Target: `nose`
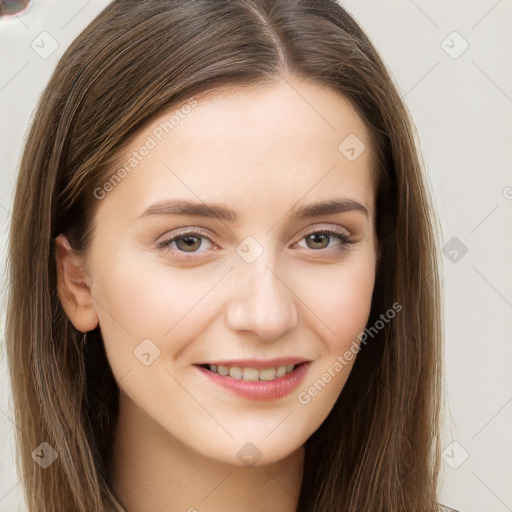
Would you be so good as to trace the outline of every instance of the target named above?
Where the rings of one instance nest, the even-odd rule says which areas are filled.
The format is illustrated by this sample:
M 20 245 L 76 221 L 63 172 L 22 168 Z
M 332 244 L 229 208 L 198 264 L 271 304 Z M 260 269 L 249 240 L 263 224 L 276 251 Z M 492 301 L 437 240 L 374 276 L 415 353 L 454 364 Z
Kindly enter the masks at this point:
M 227 323 L 232 330 L 241 331 L 251 331 L 260 338 L 267 340 L 277 339 L 287 331 L 297 326 L 298 317 L 294 293 L 279 275 L 268 266 L 268 260 L 261 257 L 251 264 L 245 264 L 233 277 L 232 297 L 228 304 L 227 315 Z

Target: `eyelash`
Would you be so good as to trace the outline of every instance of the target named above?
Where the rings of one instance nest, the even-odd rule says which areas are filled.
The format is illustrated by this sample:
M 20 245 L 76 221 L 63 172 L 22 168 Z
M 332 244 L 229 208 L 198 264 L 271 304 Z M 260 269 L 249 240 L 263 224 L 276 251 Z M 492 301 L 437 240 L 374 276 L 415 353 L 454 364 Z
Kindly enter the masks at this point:
M 166 240 L 157 243 L 156 247 L 159 249 L 168 250 L 180 255 L 177 257 L 187 260 L 191 260 L 199 257 L 194 255 L 199 253 L 196 252 L 187 253 L 178 249 L 171 248 L 170 245 L 177 240 L 188 237 L 199 237 L 208 239 L 212 243 L 209 236 L 205 233 L 199 230 L 193 230 L 180 233 Z M 341 243 L 340 245 L 330 249 L 309 249 L 314 252 L 335 251 L 338 255 L 350 249 L 350 245 L 354 243 L 348 236 L 336 230 L 328 228 L 314 230 L 304 235 L 300 240 L 300 241 L 314 234 L 325 234 L 337 237 Z M 293 245 L 296 246 L 297 242 Z

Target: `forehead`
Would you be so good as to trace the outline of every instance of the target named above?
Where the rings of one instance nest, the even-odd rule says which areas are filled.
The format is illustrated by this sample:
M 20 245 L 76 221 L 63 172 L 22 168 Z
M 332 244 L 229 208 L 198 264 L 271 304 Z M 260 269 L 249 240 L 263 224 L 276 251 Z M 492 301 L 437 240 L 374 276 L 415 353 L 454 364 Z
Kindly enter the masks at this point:
M 322 85 L 296 79 L 289 81 L 281 80 L 261 86 L 236 86 L 205 94 L 171 108 L 155 119 L 134 137 L 119 159 L 117 168 L 124 169 L 122 177 L 99 207 L 118 197 L 127 208 L 126 215 L 139 215 L 149 202 L 174 197 L 229 202 L 233 205 L 257 201 L 260 208 L 290 205 L 306 195 L 312 200 L 330 193 L 351 195 L 372 207 L 373 197 L 370 168 L 370 143 L 366 127 L 349 102 L 334 90 Z

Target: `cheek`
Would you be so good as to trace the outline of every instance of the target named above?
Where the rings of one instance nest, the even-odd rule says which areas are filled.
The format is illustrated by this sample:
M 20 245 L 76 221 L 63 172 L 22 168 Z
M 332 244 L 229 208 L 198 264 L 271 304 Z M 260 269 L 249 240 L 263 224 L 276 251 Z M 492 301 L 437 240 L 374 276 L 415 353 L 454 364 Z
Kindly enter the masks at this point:
M 322 337 L 331 353 L 344 351 L 365 327 L 369 317 L 375 280 L 375 267 L 374 260 L 370 257 L 361 259 L 354 265 L 341 266 L 333 271 L 322 280 L 316 280 L 317 283 L 325 282 L 325 286 L 319 286 L 309 287 L 308 298 L 308 304 L 321 320 L 318 324 L 324 334 Z
M 360 344 L 358 336 L 363 332 L 368 322 L 375 279 L 375 266 L 372 257 L 367 260 L 360 259 L 358 263 L 332 273 L 328 281 L 328 287 L 321 290 L 315 287 L 316 293 L 310 295 L 311 307 L 318 315 L 321 321 L 316 323 L 318 337 L 322 339 L 322 352 L 312 366 L 308 377 L 301 386 L 297 395 L 297 400 L 305 414 L 314 419 L 316 425 L 322 422 L 331 411 L 347 380 L 355 362 Z
M 361 332 L 365 327 L 369 317 L 372 297 L 375 279 L 374 273 L 371 268 L 356 274 L 352 274 L 343 280 L 339 294 L 336 298 L 331 301 L 330 309 L 330 313 L 333 319 L 333 329 L 339 336 L 343 344 L 347 342 L 347 337 L 351 340 Z
M 120 371 L 129 369 L 134 363 L 134 351 L 143 340 L 150 339 L 169 358 L 174 359 L 180 352 L 185 341 L 180 344 L 181 339 L 186 340 L 194 337 L 195 329 L 200 330 L 202 325 L 198 315 L 204 306 L 215 293 L 211 293 L 226 271 L 224 268 L 202 271 L 195 269 L 178 269 L 158 263 L 145 261 L 140 256 L 129 257 L 125 255 L 116 265 L 108 265 L 98 266 L 96 285 L 93 289 L 102 335 L 106 349 L 113 366 L 120 366 Z M 187 332 L 185 337 L 182 331 L 186 326 Z M 168 349 L 172 346 L 172 354 Z

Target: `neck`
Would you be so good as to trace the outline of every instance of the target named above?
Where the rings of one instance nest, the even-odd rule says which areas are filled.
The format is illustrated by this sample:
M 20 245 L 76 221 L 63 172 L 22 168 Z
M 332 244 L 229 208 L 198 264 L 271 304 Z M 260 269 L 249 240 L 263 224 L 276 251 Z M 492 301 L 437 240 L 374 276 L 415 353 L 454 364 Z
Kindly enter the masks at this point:
M 148 417 L 121 391 L 119 413 L 107 466 L 114 492 L 128 512 L 144 512 L 148 510 L 155 512 L 200 512 L 206 509 L 210 512 L 228 512 L 235 511 L 254 512 L 264 510 L 268 512 L 295 512 L 301 487 L 304 458 L 303 446 L 284 459 L 268 465 L 248 467 L 232 465 L 206 457 L 182 443 Z

